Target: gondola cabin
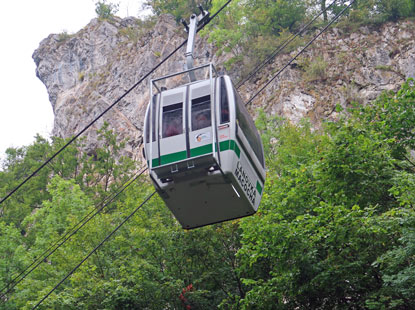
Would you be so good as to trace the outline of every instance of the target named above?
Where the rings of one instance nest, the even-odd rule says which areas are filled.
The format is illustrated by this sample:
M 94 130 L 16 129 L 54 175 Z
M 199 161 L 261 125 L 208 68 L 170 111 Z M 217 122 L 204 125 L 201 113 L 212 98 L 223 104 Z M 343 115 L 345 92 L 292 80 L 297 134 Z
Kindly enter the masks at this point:
M 265 168 L 262 142 L 253 121 L 228 76 L 213 76 L 214 67 L 211 64 L 181 72 L 176 75 L 208 67 L 209 71 L 209 78 L 188 83 L 172 89 L 160 88 L 156 84 L 162 80 L 176 76 L 172 75 L 151 81 L 151 99 L 145 116 L 144 152 L 154 186 L 170 210 L 185 229 L 189 229 L 251 215 L 257 211 L 262 196 L 265 179 Z M 153 87 L 157 91 L 153 95 Z

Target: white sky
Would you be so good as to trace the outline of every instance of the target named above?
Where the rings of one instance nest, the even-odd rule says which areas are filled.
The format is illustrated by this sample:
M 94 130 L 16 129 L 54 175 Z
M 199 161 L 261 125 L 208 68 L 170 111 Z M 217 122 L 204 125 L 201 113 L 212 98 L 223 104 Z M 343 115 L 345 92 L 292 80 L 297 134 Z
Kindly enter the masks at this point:
M 42 40 L 52 33 L 60 33 L 64 31 L 75 33 L 96 17 L 95 8 L 95 0 L 9 0 L 2 3 L 2 15 L 0 19 L 0 124 L 0 159 L 4 157 L 4 151 L 11 146 L 16 147 L 30 144 L 37 132 L 45 137 L 49 137 L 53 124 L 53 115 L 46 88 L 35 75 L 35 64 L 32 58 L 32 54 Z M 114 0 L 106 2 L 119 3 L 119 11 L 117 15 L 121 17 L 136 16 L 140 14 L 142 0 Z

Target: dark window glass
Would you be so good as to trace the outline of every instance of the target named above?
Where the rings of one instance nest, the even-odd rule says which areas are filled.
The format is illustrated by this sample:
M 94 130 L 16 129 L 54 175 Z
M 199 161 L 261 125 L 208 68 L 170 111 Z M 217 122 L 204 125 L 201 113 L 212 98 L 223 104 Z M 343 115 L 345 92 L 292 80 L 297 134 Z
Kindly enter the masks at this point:
M 192 131 L 198 130 L 204 128 L 211 126 L 211 108 L 210 95 L 198 98 L 192 100 Z
M 261 138 L 250 115 L 237 91 L 234 88 L 236 107 L 236 117 L 239 125 L 248 141 L 248 142 L 253 150 L 262 166 L 265 167 L 264 162 L 264 158 L 262 146 L 261 142 Z
M 156 140 L 156 123 L 157 105 L 157 99 L 160 95 L 153 97 L 153 101 L 152 118 L 152 141 L 155 142 Z
M 183 133 L 183 103 L 179 103 L 163 107 L 163 113 L 162 128 L 163 132 L 162 136 L 163 138 L 175 136 Z
M 230 121 L 229 110 L 229 104 L 227 90 L 225 80 L 222 76 L 221 80 L 220 91 L 220 95 L 221 119 L 221 124 L 226 123 Z
M 146 133 L 145 140 L 146 138 L 146 143 L 149 143 L 149 139 L 150 123 L 149 119 L 150 117 L 150 107 L 148 107 L 148 111 L 146 119 L 146 125 L 145 129 Z
M 156 121 L 155 123 L 156 117 L 157 96 L 156 94 L 153 98 L 152 113 L 150 113 L 150 108 L 149 109 L 149 113 L 147 114 L 146 127 L 146 140 L 148 144 L 149 142 L 150 124 L 149 117 L 150 119 L 150 114 L 152 115 L 152 141 L 155 142 L 156 138 L 155 132 L 156 130 Z

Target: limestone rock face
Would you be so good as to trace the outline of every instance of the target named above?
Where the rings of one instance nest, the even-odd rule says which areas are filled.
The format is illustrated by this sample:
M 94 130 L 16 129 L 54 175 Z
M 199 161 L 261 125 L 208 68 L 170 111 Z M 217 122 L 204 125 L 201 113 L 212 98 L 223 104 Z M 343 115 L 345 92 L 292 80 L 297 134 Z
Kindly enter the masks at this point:
M 314 125 L 318 126 L 324 119 L 337 117 L 335 110 L 336 103 L 346 108 L 352 101 L 364 104 L 377 98 L 381 92 L 391 90 L 396 91 L 406 79 L 415 77 L 415 21 L 404 21 L 399 23 L 387 23 L 378 29 L 360 28 L 356 33 L 344 33 L 339 29 L 332 29 L 324 34 L 301 56 L 295 62 L 295 66 L 291 66 L 278 78 L 274 80 L 255 102 L 255 106 L 260 106 L 270 113 L 281 115 L 295 122 L 305 117 L 309 118 Z M 298 53 L 301 47 L 287 55 L 282 55 L 276 58 L 256 81 L 255 84 L 248 84 L 241 88 L 242 92 L 250 93 L 261 87 L 271 74 L 284 66 L 288 61 Z M 321 70 L 311 70 L 317 67 Z
M 74 35 L 52 34 L 41 42 L 33 57 L 37 66 L 36 73 L 47 89 L 55 116 L 53 136 L 66 137 L 76 134 L 119 98 L 182 42 L 187 37 L 181 27 L 176 24 L 173 17 L 164 14 L 152 27 L 146 27 L 136 18 L 116 19 L 110 22 L 94 19 L 83 29 Z M 415 77 L 415 21 L 406 21 L 398 23 L 388 23 L 378 29 L 360 28 L 356 33 L 346 33 L 339 29 L 332 29 L 325 33 L 255 99 L 250 108 L 253 113 L 258 106 L 271 114 L 277 114 L 295 122 L 306 116 L 317 127 L 323 119 L 336 118 L 335 105 L 339 104 L 344 107 L 354 101 L 364 104 L 376 98 L 383 90 L 398 90 L 401 83 L 410 77 Z M 121 139 L 128 139 L 124 154 L 138 158 L 140 153 L 137 148 L 141 145 L 144 113 L 149 99 L 149 83 L 147 79 L 133 90 L 85 133 L 88 148 L 92 149 L 97 146 L 96 129 L 101 127 L 104 121 L 108 122 Z M 281 54 L 258 74 L 240 88 L 241 96 L 247 100 L 259 89 L 303 47 L 288 54 Z M 198 37 L 195 52 L 195 65 L 213 62 L 223 71 L 221 65 L 230 55 L 216 57 L 214 47 Z M 152 74 L 153 78 L 176 72 L 184 68 L 184 47 Z M 229 73 L 236 83 L 242 72 L 236 70 Z
M 177 26 L 173 16 L 164 15 L 152 28 L 144 27 L 136 18 L 116 19 L 110 22 L 94 19 L 84 28 L 74 35 L 51 34 L 41 42 L 39 48 L 34 51 L 33 58 L 37 66 L 36 75 L 46 86 L 55 116 L 52 135 L 66 138 L 78 133 L 124 94 L 165 57 L 184 41 L 185 35 Z M 105 120 L 121 139 L 129 139 L 124 154 L 135 157 L 141 152 L 136 151 L 142 140 L 143 119 L 149 98 L 149 82 L 147 78 L 111 109 L 85 133 L 87 147 L 91 149 L 97 147 L 96 130 L 100 128 Z M 153 78 L 182 70 L 184 65 L 184 50 L 182 49 L 149 77 Z M 211 61 L 206 55 L 214 55 L 204 43 L 204 53 L 196 51 L 195 64 Z

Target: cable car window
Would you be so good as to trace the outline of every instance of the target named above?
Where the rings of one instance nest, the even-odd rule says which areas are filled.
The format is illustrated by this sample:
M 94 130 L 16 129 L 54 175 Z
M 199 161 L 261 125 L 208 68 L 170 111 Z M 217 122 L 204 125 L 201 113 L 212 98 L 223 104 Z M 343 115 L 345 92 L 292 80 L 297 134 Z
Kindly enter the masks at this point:
M 148 108 L 148 112 L 147 114 L 145 124 L 146 122 L 145 131 L 146 132 L 145 139 L 146 143 L 149 143 L 149 139 L 150 123 L 149 119 L 150 117 L 150 107 Z
M 220 89 L 220 95 L 221 119 L 220 123 L 223 124 L 223 123 L 227 123 L 230 121 L 229 112 L 229 104 L 227 90 L 225 80 L 222 76 L 221 78 Z
M 149 139 L 150 125 L 150 114 L 152 115 L 152 141 L 155 142 L 156 138 L 155 131 L 156 133 L 156 127 L 155 129 L 156 124 L 155 119 L 156 121 L 156 111 L 157 95 L 153 96 L 152 112 L 150 113 L 150 107 L 147 115 L 146 124 L 146 142 L 149 143 L 150 137 Z
M 254 123 L 247 110 L 238 92 L 234 88 L 236 107 L 236 117 L 241 128 L 250 145 L 257 157 L 262 166 L 265 167 L 264 160 L 263 150 L 261 144 L 261 138 L 259 135 Z
M 162 134 L 163 138 L 175 136 L 183 133 L 183 103 L 178 103 L 164 107 L 163 106 Z
M 198 130 L 203 128 L 210 127 L 211 125 L 211 108 L 210 95 L 208 95 L 203 97 L 197 98 L 192 100 L 192 131 Z

